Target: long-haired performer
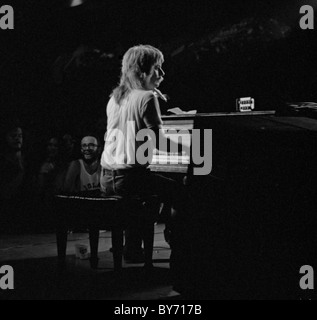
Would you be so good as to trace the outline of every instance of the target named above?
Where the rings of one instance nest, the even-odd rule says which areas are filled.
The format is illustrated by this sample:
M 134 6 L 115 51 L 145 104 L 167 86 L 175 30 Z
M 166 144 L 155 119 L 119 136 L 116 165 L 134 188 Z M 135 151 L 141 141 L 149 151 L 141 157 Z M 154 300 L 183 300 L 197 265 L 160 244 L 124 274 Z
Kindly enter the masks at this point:
M 181 216 L 184 209 L 184 192 L 183 187 L 173 180 L 161 176 L 153 173 L 147 168 L 152 159 L 152 153 L 154 148 L 164 151 L 176 150 L 188 152 L 182 145 L 173 142 L 164 135 L 158 98 L 163 96 L 158 89 L 163 79 L 164 73 L 162 66 L 164 59 L 162 52 L 153 46 L 147 45 L 139 45 L 130 48 L 123 56 L 120 83 L 113 91 L 107 106 L 107 131 L 105 135 L 105 145 L 101 160 L 102 169 L 101 180 L 101 189 L 104 195 L 141 195 L 158 194 L 163 202 L 171 206 L 173 217 Z M 145 253 L 145 266 L 152 268 L 152 253 Z M 173 240 L 170 245 L 173 249 Z

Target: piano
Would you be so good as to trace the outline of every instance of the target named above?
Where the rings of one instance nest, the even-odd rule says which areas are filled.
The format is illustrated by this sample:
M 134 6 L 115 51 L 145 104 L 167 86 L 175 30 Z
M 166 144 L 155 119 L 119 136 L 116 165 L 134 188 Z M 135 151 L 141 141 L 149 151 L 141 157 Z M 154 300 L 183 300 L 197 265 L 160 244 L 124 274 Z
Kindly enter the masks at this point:
M 277 116 L 274 111 L 254 111 L 242 113 L 216 113 L 189 115 L 178 115 L 162 116 L 165 129 L 174 129 L 174 139 L 178 138 L 178 130 L 185 129 L 190 132 L 194 129 L 212 129 L 212 171 L 207 175 L 193 176 L 194 164 L 191 157 L 181 154 L 155 154 L 150 169 L 183 181 L 185 175 L 189 181 L 187 188 L 196 201 L 189 219 L 185 217 L 191 242 L 187 244 L 185 249 L 177 253 L 180 272 L 184 274 L 183 283 L 196 298 L 209 299 L 306 299 L 308 294 L 299 288 L 300 275 L 299 270 L 305 264 L 317 266 L 316 241 L 316 207 L 317 120 L 304 117 L 293 117 Z M 191 142 L 191 135 L 184 139 L 185 143 Z
M 176 152 L 172 153 L 162 152 L 164 151 L 155 150 L 153 157 L 152 162 L 149 166 L 151 171 L 155 172 L 178 173 L 183 174 L 187 174 L 189 168 L 190 162 L 190 156 L 183 152 L 181 154 Z M 186 117 L 178 116 L 180 117 L 166 116 L 162 116 L 163 124 L 163 128 L 167 137 L 176 142 L 180 139 L 180 141 L 190 147 L 191 141 L 191 134 L 194 127 L 194 119 L 192 116 Z

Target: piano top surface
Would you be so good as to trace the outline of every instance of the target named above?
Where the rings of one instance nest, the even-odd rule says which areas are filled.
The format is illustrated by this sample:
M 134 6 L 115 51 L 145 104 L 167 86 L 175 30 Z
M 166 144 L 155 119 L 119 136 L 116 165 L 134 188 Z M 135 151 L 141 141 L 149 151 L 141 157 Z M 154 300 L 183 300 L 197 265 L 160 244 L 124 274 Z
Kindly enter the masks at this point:
M 166 115 L 162 115 L 162 119 L 165 120 L 171 120 L 176 119 L 174 120 L 188 119 L 207 118 L 216 117 L 220 117 L 241 116 L 253 116 L 270 115 L 274 115 L 276 111 L 272 110 L 274 111 L 261 111 L 241 112 L 224 112 L 206 113 L 186 114 L 178 114 Z
M 252 111 L 250 112 L 228 112 L 206 113 L 191 114 L 167 115 L 162 116 L 163 123 L 168 127 L 179 124 L 195 123 L 195 127 L 206 128 L 211 128 L 213 127 L 204 125 L 200 126 L 196 123 L 211 124 L 224 123 L 228 125 L 242 129 L 251 129 L 257 131 L 267 130 L 268 131 L 317 131 L 317 121 L 316 119 L 300 116 L 276 116 L 274 111 Z
M 239 136 L 241 133 L 245 137 L 249 135 L 252 141 L 259 139 L 262 141 L 266 137 L 268 141 L 276 141 L 276 143 L 285 143 L 292 144 L 295 137 L 299 137 L 300 141 L 304 142 L 309 145 L 316 139 L 315 133 L 317 130 L 317 120 L 312 118 L 297 116 L 276 116 L 274 111 L 252 111 L 250 112 L 229 112 L 213 113 L 187 114 L 162 116 L 163 124 L 166 130 L 177 129 L 175 130 L 198 128 L 204 129 L 205 128 L 213 129 L 213 135 L 216 140 L 223 141 L 222 138 L 227 136 L 234 139 L 234 141 L 239 142 Z M 186 173 L 188 169 L 188 164 L 178 164 L 173 161 L 167 164 L 153 163 L 150 165 L 151 171 L 164 172 Z M 314 139 L 312 140 L 307 138 L 310 136 Z

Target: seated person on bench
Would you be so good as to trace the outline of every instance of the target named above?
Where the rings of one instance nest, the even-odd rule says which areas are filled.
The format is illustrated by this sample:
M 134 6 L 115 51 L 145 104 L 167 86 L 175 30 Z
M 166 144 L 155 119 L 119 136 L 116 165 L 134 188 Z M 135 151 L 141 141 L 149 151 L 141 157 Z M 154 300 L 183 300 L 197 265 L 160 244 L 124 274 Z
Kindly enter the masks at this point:
M 163 96 L 157 89 L 163 80 L 164 73 L 162 69 L 163 55 L 159 50 L 149 45 L 140 45 L 130 48 L 125 54 L 122 61 L 121 77 L 119 86 L 114 89 L 107 106 L 107 131 L 105 135 L 105 144 L 101 159 L 102 170 L 101 181 L 101 192 L 107 196 L 115 195 L 128 196 L 135 195 L 144 196 L 157 195 L 165 202 L 172 206 L 174 216 L 184 208 L 184 194 L 181 187 L 174 180 L 152 173 L 147 167 L 151 161 L 151 152 L 155 147 L 163 151 L 176 150 L 182 150 L 182 146 L 173 142 L 166 137 L 162 129 L 162 120 L 157 96 Z M 152 269 L 152 250 L 144 249 L 145 268 Z

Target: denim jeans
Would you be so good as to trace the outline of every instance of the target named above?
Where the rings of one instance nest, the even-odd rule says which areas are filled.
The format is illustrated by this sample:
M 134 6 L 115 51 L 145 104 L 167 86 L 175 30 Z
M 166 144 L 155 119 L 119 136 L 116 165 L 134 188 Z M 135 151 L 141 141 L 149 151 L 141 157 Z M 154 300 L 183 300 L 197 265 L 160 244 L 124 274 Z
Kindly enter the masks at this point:
M 151 172 L 149 169 L 144 168 L 140 169 L 131 169 L 119 170 L 118 175 L 116 172 L 103 169 L 102 172 L 100 181 L 102 194 L 109 196 L 115 195 L 126 196 L 136 196 L 145 197 L 153 195 L 158 195 L 161 201 L 177 209 L 183 206 L 185 194 L 184 186 L 174 180 Z

